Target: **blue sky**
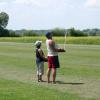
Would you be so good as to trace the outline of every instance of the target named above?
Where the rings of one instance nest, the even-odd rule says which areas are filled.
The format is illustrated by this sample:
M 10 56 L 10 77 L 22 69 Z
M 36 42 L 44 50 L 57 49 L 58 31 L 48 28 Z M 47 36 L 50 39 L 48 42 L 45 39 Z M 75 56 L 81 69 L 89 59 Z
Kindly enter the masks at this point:
M 0 12 L 4 11 L 4 12 L 8 13 L 10 20 L 9 18 L 9 23 L 7 27 L 9 29 L 19 30 L 20 29 L 50 29 L 59 27 L 60 28 L 69 28 L 74 27 L 77 29 L 95 28 L 100 28 L 100 0 L 0 0 Z

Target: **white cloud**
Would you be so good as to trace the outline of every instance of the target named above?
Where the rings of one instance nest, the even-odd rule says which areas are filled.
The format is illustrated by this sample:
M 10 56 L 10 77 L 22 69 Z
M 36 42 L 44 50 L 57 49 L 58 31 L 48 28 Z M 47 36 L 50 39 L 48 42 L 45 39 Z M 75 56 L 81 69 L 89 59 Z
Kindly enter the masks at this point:
M 12 2 L 15 2 L 13 3 L 20 4 L 33 4 L 37 2 L 33 0 L 16 0 Z
M 100 0 L 87 0 L 85 3 L 85 7 L 90 7 L 95 8 L 96 7 L 100 7 Z
M 12 2 L 15 4 L 29 5 L 36 6 L 43 8 L 47 8 L 51 9 L 54 8 L 58 8 L 62 6 L 66 6 L 68 0 L 16 0 Z
M 6 1 L 8 0 L 0 0 L 0 2 Z
M 9 23 L 8 26 L 9 29 L 19 29 L 26 28 L 43 29 L 47 28 L 45 29 L 56 27 L 56 26 L 61 27 L 71 27 L 76 25 L 77 22 L 77 26 L 82 27 L 82 28 L 87 26 L 88 27 L 92 26 L 95 24 L 99 26 L 100 26 L 99 20 L 100 16 L 99 11 L 100 13 L 100 9 L 97 7 L 100 7 L 100 0 L 65 0 L 0 0 L 0 11 L 4 11 L 8 13 L 10 17 Z M 91 8 L 95 8 L 97 10 L 92 9 L 91 11 Z M 84 20 L 83 18 L 84 15 Z
M 18 4 L 31 5 L 41 7 L 43 7 L 49 4 L 51 0 L 16 0 L 14 1 L 13 2 L 13 3 Z
M 0 6 L 3 6 L 7 4 L 6 2 L 0 2 Z

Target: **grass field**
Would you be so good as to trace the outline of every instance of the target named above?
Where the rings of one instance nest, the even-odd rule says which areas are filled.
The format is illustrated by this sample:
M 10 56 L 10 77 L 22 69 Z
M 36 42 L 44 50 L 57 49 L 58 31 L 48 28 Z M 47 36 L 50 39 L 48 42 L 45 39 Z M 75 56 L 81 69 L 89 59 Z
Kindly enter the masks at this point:
M 95 36 L 81 37 L 70 37 L 66 36 L 66 40 L 67 44 L 89 44 L 100 45 L 100 36 Z M 24 43 L 22 42 L 27 43 L 32 43 L 36 41 L 37 40 L 43 40 L 41 41 L 45 42 L 46 38 L 45 36 L 37 36 L 39 37 L 35 36 L 33 37 L 5 37 L 7 38 L 3 37 L 0 37 L 0 42 L 19 42 L 20 44 L 20 42 Z M 65 41 L 65 37 L 64 36 L 62 37 L 53 37 L 57 43 L 62 43 L 62 45 Z
M 46 81 L 46 73 L 43 78 L 46 82 L 40 83 L 37 82 L 36 72 L 35 61 L 35 57 L 34 48 L 32 43 L 25 43 L 5 42 L 0 42 L 0 100 L 100 100 L 100 45 L 73 45 L 69 44 L 66 49 L 66 53 L 59 54 L 59 56 L 61 67 L 62 68 L 58 69 L 57 76 L 57 84 L 48 84 Z M 45 74 L 47 67 L 47 63 L 45 63 Z M 45 48 L 45 46 L 43 43 L 43 48 Z M 45 53 L 46 55 L 46 49 L 44 49 Z

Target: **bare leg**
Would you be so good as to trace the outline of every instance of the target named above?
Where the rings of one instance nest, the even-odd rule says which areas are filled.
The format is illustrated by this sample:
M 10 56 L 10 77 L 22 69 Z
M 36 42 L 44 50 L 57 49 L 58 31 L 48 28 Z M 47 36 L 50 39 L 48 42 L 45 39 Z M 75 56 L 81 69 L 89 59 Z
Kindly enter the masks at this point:
M 51 68 L 48 68 L 47 73 L 48 84 L 49 82 L 50 84 L 50 78 Z
M 56 82 L 55 83 L 56 75 L 56 68 L 52 68 L 53 75 L 52 76 L 54 85 Z

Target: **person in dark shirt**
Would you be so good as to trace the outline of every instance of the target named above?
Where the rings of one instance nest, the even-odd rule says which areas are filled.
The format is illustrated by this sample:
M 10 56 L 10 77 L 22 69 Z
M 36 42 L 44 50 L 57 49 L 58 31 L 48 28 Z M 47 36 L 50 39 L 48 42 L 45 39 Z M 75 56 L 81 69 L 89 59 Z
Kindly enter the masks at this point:
M 43 51 L 41 48 L 42 41 L 37 41 L 35 42 L 36 50 L 36 58 L 37 72 L 38 82 L 42 82 L 42 80 L 43 82 L 42 77 L 44 73 L 44 62 L 48 61 L 47 60 L 47 57 L 46 59 Z

